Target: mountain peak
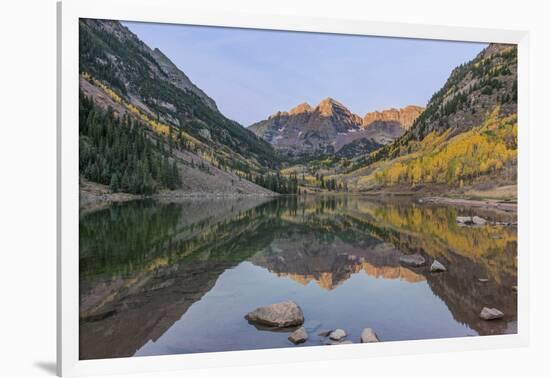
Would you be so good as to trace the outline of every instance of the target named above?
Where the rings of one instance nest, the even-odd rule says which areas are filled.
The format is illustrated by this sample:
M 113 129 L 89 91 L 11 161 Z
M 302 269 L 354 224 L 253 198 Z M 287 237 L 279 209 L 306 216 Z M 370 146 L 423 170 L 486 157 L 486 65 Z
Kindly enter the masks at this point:
M 480 54 L 483 58 L 487 59 L 490 58 L 495 55 L 505 53 L 514 49 L 515 45 L 511 44 L 490 43 Z
M 308 113 L 312 111 L 314 109 L 306 102 L 305 102 L 296 106 L 290 110 L 289 110 L 288 114 L 290 115 L 294 115 L 304 113 Z
M 317 107 L 321 115 L 325 116 L 329 116 L 333 115 L 335 107 L 336 108 L 340 108 L 341 110 L 345 110 L 349 112 L 345 106 L 339 102 L 330 97 L 327 97 L 320 102 Z
M 338 103 L 337 101 L 330 97 L 327 97 L 322 100 L 321 100 L 319 104 L 332 103 L 332 104 L 337 103 Z
M 343 106 L 342 103 L 341 103 L 330 97 L 327 97 L 320 101 L 321 102 L 317 105 L 320 106 L 333 106 L 335 105 L 339 106 Z

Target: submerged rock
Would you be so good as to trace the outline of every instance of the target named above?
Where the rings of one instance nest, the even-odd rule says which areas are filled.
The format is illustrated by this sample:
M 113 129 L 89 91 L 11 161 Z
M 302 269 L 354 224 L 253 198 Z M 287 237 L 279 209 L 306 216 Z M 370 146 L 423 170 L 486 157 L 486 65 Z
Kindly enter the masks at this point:
M 412 254 L 414 255 L 409 255 L 401 256 L 399 261 L 403 264 L 415 267 L 423 266 L 425 263 L 425 259 L 419 254 Z
M 308 321 L 304 323 L 304 328 L 309 332 L 313 332 L 317 330 L 321 325 L 322 324 L 320 321 L 316 320 L 308 320 Z
M 280 328 L 301 325 L 304 323 L 304 316 L 300 307 L 295 303 L 291 301 L 286 301 L 284 302 L 278 303 L 258 308 L 253 311 L 248 313 L 245 317 L 248 321 L 256 323 Z
M 307 333 L 305 328 L 304 327 L 300 327 L 300 328 L 293 332 L 288 338 L 288 340 L 295 344 L 299 344 L 305 342 L 308 338 L 308 333 Z
M 324 337 L 328 337 L 331 334 L 333 330 L 325 330 L 320 332 L 319 331 L 318 336 Z
M 488 320 L 493 320 L 502 318 L 504 315 L 501 311 L 495 308 L 490 308 L 484 307 L 479 315 L 481 319 Z
M 447 270 L 445 266 L 438 261 L 436 260 L 435 259 L 430 267 L 430 272 L 443 272 Z
M 343 329 L 337 329 L 333 331 L 332 331 L 329 336 L 330 339 L 335 341 L 339 341 L 345 338 L 347 334 L 346 333 Z
M 360 339 L 361 343 L 366 343 L 379 342 L 379 339 L 375 332 L 370 328 L 364 328 L 361 334 L 361 335 Z

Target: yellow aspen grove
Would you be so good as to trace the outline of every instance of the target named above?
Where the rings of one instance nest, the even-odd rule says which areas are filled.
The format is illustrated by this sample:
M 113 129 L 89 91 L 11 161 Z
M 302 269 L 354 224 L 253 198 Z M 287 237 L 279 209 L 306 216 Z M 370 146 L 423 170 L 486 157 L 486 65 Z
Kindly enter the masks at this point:
M 374 177 L 377 183 L 390 185 L 400 183 L 415 185 L 423 182 L 428 183 L 448 184 L 454 186 L 463 186 L 467 181 L 484 174 L 497 172 L 510 163 L 517 159 L 517 116 L 498 117 L 499 108 L 495 108 L 489 115 L 483 124 L 468 131 L 444 141 L 435 142 L 444 134 L 439 137 L 433 133 L 429 134 L 424 140 L 420 142 L 419 153 L 407 159 L 394 162 L 385 168 L 376 171 Z

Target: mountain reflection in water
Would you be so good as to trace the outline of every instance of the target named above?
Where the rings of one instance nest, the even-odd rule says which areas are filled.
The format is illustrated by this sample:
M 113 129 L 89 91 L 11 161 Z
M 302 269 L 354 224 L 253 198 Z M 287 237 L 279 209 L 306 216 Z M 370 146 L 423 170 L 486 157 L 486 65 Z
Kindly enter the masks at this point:
M 456 215 L 475 214 L 494 221 L 515 221 L 515 214 L 437 205 L 420 204 L 408 198 L 385 200 L 354 196 L 309 196 L 297 197 L 190 200 L 173 203 L 142 201 L 120 204 L 82 215 L 80 221 L 80 359 L 86 359 L 283 347 L 295 347 L 287 341 L 288 332 L 259 331 L 242 317 L 253 308 L 282 300 L 295 300 L 302 308 L 311 334 L 306 346 L 323 344 L 314 329 L 344 328 L 355 343 L 363 327 L 374 327 L 382 341 L 515 333 L 517 319 L 516 274 L 517 232 L 515 227 L 499 226 L 463 227 L 456 224 Z M 409 268 L 399 265 L 400 255 L 420 252 L 428 262 L 425 268 Z M 495 307 L 506 313 L 503 320 L 488 322 L 477 318 L 483 306 Z M 429 266 L 435 257 L 449 269 L 446 273 L 429 273 Z M 489 278 L 483 284 L 478 278 Z

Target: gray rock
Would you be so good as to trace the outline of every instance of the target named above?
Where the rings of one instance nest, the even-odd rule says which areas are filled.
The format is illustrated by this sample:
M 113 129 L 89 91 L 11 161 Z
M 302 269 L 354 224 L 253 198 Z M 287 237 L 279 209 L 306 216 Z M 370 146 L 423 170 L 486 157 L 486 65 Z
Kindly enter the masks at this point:
M 478 216 L 473 216 L 471 219 L 473 224 L 478 225 L 484 225 L 487 221 L 484 219 Z
M 173 285 L 177 281 L 173 278 L 166 280 L 150 287 L 151 288 L 143 288 L 142 291 L 153 291 L 160 290 L 164 289 Z
M 423 266 L 425 263 L 425 259 L 419 254 L 415 254 L 411 255 L 400 256 L 400 261 L 402 264 L 411 266 L 416 267 Z
M 295 344 L 299 344 L 305 342 L 308 338 L 308 333 L 307 333 L 305 328 L 304 327 L 300 327 L 300 328 L 293 332 L 288 338 L 291 342 Z
M 436 260 L 435 259 L 430 267 L 430 272 L 442 272 L 447 271 L 446 267 L 438 261 Z
M 457 216 L 456 219 L 457 223 L 461 224 L 462 225 L 484 225 L 488 222 L 485 219 L 478 216 L 472 216 L 474 217 L 466 216 Z
M 325 330 L 320 332 L 319 331 L 318 336 L 324 337 L 328 337 L 331 334 L 333 330 Z
M 456 219 L 457 223 L 462 224 L 471 224 L 472 222 L 472 218 L 468 216 L 457 216 Z
M 493 320 L 502 318 L 504 315 L 501 311 L 495 308 L 490 308 L 484 307 L 479 315 L 481 319 L 488 320 Z
M 343 329 L 337 329 L 333 331 L 332 331 L 329 336 L 330 339 L 335 341 L 339 341 L 345 338 L 347 334 L 346 333 Z
M 360 339 L 361 343 L 366 343 L 379 342 L 378 336 L 376 334 L 371 328 L 364 328 L 361 334 L 361 335 Z
M 278 303 L 258 308 L 244 316 L 248 321 L 269 326 L 278 327 L 280 328 L 301 325 L 304 323 L 304 317 L 301 308 L 295 303 L 291 301 L 287 301 Z
M 199 135 L 200 135 L 204 138 L 210 140 L 211 138 L 211 134 L 209 130 L 207 129 L 203 129 L 199 130 Z

